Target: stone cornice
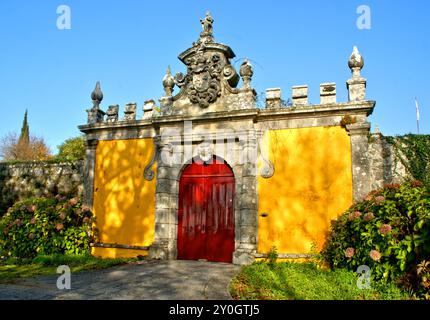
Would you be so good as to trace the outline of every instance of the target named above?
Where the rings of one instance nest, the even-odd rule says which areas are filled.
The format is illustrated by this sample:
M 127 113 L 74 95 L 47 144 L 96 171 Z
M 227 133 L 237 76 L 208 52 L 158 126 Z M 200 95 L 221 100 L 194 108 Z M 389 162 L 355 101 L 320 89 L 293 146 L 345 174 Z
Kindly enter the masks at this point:
M 149 119 L 130 121 L 107 122 L 83 125 L 79 126 L 79 130 L 87 134 L 100 132 L 115 131 L 151 129 L 165 125 L 174 125 L 186 121 L 192 121 L 196 123 L 249 120 L 256 122 L 261 122 L 275 120 L 279 120 L 315 118 L 321 118 L 330 116 L 355 115 L 364 115 L 369 116 L 373 112 L 375 105 L 375 101 L 363 101 L 361 102 L 351 102 L 331 104 L 298 106 L 268 109 L 250 109 L 215 112 L 196 116 L 175 115 L 155 117 Z

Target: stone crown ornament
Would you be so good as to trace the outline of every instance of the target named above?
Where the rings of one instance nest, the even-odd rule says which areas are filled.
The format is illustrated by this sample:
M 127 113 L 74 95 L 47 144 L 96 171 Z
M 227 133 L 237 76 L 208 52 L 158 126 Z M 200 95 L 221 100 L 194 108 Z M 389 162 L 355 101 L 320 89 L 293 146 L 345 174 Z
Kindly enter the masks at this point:
M 192 47 L 188 49 L 179 55 L 179 59 L 187 66 L 187 74 L 177 73 L 173 78 L 170 74 L 170 69 L 163 80 L 163 86 L 167 97 L 171 96 L 175 85 L 180 88 L 180 92 L 175 96 L 172 97 L 172 102 L 182 99 L 187 98 L 193 105 L 197 105 L 203 109 L 207 108 L 213 103 L 215 103 L 224 91 L 224 88 L 231 91 L 237 86 L 239 80 L 239 76 L 229 60 L 235 57 L 235 55 L 229 46 L 215 42 L 213 36 L 213 24 L 214 20 L 209 12 L 207 12 L 205 18 L 200 20 L 203 29 L 197 42 L 194 42 Z

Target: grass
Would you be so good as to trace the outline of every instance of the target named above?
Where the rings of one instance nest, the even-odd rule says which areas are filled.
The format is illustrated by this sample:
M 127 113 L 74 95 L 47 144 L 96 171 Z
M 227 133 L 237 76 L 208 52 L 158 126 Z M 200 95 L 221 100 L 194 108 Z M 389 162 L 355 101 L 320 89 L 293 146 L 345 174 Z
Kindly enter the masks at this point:
M 112 259 L 103 259 L 88 255 L 61 255 L 39 256 L 33 259 L 10 259 L 0 262 L 0 283 L 10 282 L 16 279 L 44 275 L 49 275 L 56 274 L 57 267 L 61 265 L 68 265 L 72 272 L 77 272 L 91 270 L 103 269 L 118 265 L 124 264 L 136 261 L 137 259 L 118 258 Z
M 320 268 L 313 263 L 290 263 L 292 262 L 278 263 L 272 265 L 262 262 L 258 262 L 251 265 L 243 267 L 239 275 L 234 278 L 230 285 L 230 292 L 233 298 L 239 300 L 394 300 L 409 299 L 408 294 L 403 292 L 393 284 L 386 285 L 371 283 L 372 289 L 359 289 L 357 286 L 357 274 L 344 269 L 330 270 Z

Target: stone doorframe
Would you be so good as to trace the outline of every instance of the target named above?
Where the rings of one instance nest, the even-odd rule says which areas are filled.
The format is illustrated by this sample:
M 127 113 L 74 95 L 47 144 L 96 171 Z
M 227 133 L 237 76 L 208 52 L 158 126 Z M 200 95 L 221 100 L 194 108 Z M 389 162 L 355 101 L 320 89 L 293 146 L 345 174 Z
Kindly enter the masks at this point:
M 184 144 L 182 136 L 170 136 L 164 139 L 162 135 L 155 136 L 154 141 L 158 155 L 156 156 L 158 164 L 157 169 L 155 221 L 155 237 L 149 251 L 150 257 L 156 259 L 177 259 L 178 203 L 179 183 L 183 170 L 197 154 L 197 145 L 203 142 L 202 136 L 192 134 Z M 258 151 L 257 143 L 259 134 L 255 129 L 241 131 L 234 139 L 233 152 L 222 155 L 214 151 L 214 155 L 221 157 L 233 170 L 235 181 L 235 200 L 234 205 L 235 227 L 235 250 L 233 254 L 233 264 L 247 264 L 252 263 L 257 252 L 258 224 L 257 165 L 257 161 L 243 161 L 237 158 L 237 154 L 251 154 Z M 177 163 L 173 161 L 167 163 L 160 158 L 164 155 L 164 159 L 171 155 L 171 159 L 176 159 L 183 155 L 185 143 L 192 146 L 192 156 L 187 158 L 187 163 Z M 206 135 L 204 142 L 219 143 L 219 133 Z M 232 139 L 226 135 L 225 139 Z

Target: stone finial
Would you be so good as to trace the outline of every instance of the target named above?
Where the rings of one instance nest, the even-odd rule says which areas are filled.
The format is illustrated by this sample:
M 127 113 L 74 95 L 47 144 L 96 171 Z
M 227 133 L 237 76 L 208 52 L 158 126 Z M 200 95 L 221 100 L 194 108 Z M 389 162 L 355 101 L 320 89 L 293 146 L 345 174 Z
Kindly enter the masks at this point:
M 91 94 L 91 98 L 93 101 L 94 107 L 97 108 L 98 108 L 100 104 L 103 99 L 103 94 L 100 87 L 100 83 L 101 82 L 97 81 L 95 88 Z
M 348 97 L 349 101 L 365 101 L 366 81 L 361 75 L 361 70 L 364 65 L 364 60 L 358 50 L 356 46 L 354 46 L 353 51 L 348 61 L 348 65 L 351 70 L 352 74 L 352 78 L 347 81 Z
M 132 121 L 136 120 L 136 110 L 137 104 L 135 103 L 128 103 L 127 105 L 126 103 L 124 114 L 124 120 L 128 121 Z
M 162 82 L 166 96 L 172 96 L 174 85 L 175 87 L 175 80 L 173 76 L 171 74 L 170 65 L 167 69 L 166 74 L 163 78 Z
M 243 81 L 243 87 L 247 89 L 251 88 L 250 84 L 253 74 L 253 66 L 249 63 L 248 59 L 245 58 L 244 62 L 241 64 L 240 69 L 240 76 L 242 77 Z
M 207 11 L 204 19 L 200 19 L 200 21 L 202 28 L 203 29 L 197 42 L 198 43 L 193 43 L 193 45 L 198 45 L 206 43 L 210 43 L 214 42 L 213 33 L 213 26 L 214 20 L 211 15 L 209 11 Z
M 299 86 L 293 86 L 292 89 L 292 102 L 293 106 L 306 105 L 308 104 L 308 86 L 306 85 L 301 85 Z
M 336 84 L 334 83 L 324 83 L 320 84 L 320 103 L 323 104 L 327 104 L 336 103 Z
M 147 119 L 152 117 L 153 115 L 153 111 L 156 106 L 155 103 L 155 101 L 151 99 L 144 102 L 143 111 L 144 111 L 143 118 L 143 119 Z
M 266 89 L 266 108 L 281 108 L 282 103 L 281 102 L 281 89 L 279 88 L 270 88 Z
M 214 20 L 212 17 L 210 12 L 208 11 L 207 11 L 204 19 L 200 19 L 200 22 L 202 26 L 203 32 L 202 30 L 201 36 L 211 36 L 213 33 L 213 26 Z
M 352 72 L 354 78 L 355 77 L 360 77 L 360 72 L 364 65 L 364 60 L 360 53 L 359 52 L 357 47 L 355 45 L 353 48 L 353 51 L 348 61 L 348 65 Z
M 119 105 L 111 105 L 107 108 L 109 109 L 106 111 L 107 118 L 106 121 L 109 122 L 114 122 L 118 121 Z
M 105 112 L 100 109 L 100 104 L 103 99 L 103 94 L 100 87 L 100 83 L 98 80 L 94 89 L 91 94 L 91 98 L 93 102 L 93 107 L 90 109 L 86 110 L 88 115 L 87 122 L 89 124 L 94 124 L 96 123 L 103 122 L 104 118 Z

